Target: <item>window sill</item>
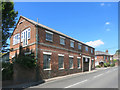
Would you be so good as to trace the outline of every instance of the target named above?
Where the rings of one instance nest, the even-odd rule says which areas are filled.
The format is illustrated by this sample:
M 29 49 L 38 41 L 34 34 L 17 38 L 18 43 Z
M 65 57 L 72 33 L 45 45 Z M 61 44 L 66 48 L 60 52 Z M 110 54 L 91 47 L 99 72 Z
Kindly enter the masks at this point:
M 54 41 L 48 40 L 45 41 L 52 42 Z
M 45 71 L 48 70 L 52 70 L 50 68 L 48 69 L 44 69 Z
M 63 70 L 65 68 L 59 68 L 59 70 Z
M 59 44 L 64 46 L 66 45 L 64 44 Z
M 78 67 L 78 69 L 81 69 L 81 67 Z
M 29 45 L 23 45 L 25 46 L 21 46 L 23 47 L 27 47 Z
M 70 69 L 74 69 L 72 68 L 74 67 L 70 68 Z

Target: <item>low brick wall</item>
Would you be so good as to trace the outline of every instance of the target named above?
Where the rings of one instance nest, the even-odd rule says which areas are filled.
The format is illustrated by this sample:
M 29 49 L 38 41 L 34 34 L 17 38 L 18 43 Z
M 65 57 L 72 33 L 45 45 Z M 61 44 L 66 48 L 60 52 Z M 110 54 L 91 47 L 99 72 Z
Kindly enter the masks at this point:
M 43 81 L 43 80 L 39 73 L 38 72 L 38 77 L 37 79 L 36 73 L 36 69 L 35 68 L 33 69 L 26 69 L 21 66 L 18 64 L 14 64 L 14 68 L 12 69 L 14 69 L 13 80 L 8 80 L 2 81 L 2 85 L 3 87 L 15 85 L 26 83 L 29 83 L 39 81 Z
M 82 72 L 82 70 L 80 69 L 63 69 L 59 70 L 40 70 L 41 72 L 39 73 L 43 75 L 41 75 L 43 79 L 46 79 L 55 77 L 62 76 L 70 74 L 79 73 L 77 72 Z

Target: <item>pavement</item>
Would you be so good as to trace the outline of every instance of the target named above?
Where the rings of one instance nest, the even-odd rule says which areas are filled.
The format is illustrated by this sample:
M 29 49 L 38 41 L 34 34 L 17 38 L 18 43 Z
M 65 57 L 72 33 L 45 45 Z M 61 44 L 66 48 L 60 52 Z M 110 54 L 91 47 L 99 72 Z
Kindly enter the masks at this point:
M 109 68 L 97 68 L 97 69 L 90 72 L 79 73 L 63 76 L 54 78 L 48 79 L 45 80 L 45 83 L 40 84 L 36 86 L 32 86 L 28 88 L 118 88 L 118 68 L 116 67 L 111 67 Z

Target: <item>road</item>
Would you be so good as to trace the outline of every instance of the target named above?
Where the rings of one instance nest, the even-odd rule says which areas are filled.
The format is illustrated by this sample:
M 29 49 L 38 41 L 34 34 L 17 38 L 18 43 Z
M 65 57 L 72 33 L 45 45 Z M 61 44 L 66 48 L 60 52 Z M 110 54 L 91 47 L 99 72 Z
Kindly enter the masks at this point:
M 118 88 L 118 68 L 116 67 L 111 67 L 113 68 L 101 69 L 100 69 L 94 72 L 88 73 L 86 73 L 75 75 L 70 76 L 62 78 L 55 80 L 54 80 L 47 82 L 44 83 L 36 86 L 30 87 L 31 88 Z

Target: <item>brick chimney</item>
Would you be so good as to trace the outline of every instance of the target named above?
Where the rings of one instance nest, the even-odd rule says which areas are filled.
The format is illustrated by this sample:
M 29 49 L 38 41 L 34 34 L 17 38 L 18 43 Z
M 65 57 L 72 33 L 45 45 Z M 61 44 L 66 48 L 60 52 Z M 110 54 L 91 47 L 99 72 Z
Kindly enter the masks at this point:
M 108 53 L 108 50 L 106 50 L 106 53 Z

